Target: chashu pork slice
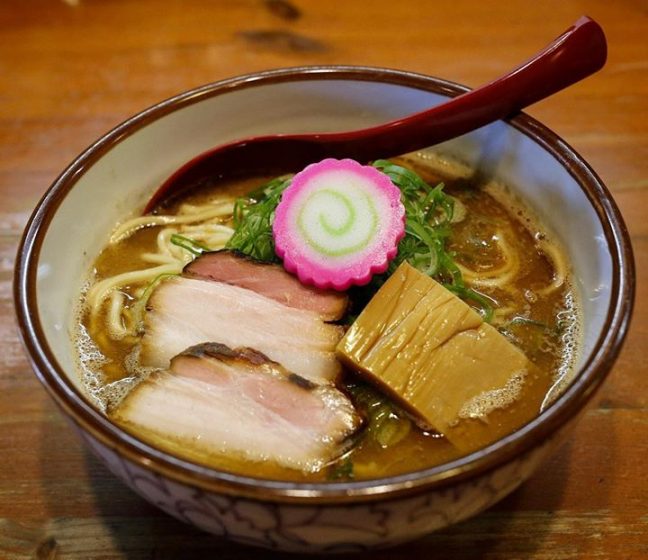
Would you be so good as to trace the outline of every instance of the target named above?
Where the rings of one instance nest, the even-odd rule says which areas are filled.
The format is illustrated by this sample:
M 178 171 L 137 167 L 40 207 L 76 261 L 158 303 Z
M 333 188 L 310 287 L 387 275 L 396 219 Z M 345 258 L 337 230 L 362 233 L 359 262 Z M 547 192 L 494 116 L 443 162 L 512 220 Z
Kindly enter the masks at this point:
M 185 276 L 207 279 L 230 284 L 251 290 L 293 308 L 308 310 L 318 314 L 325 321 L 335 321 L 342 318 L 348 306 L 348 296 L 344 293 L 333 290 L 323 290 L 302 284 L 295 276 L 289 273 L 280 264 L 262 263 L 240 253 L 227 250 L 223 250 L 203 254 L 187 265 L 183 272 Z
M 325 323 L 315 313 L 290 307 L 250 290 L 224 283 L 185 277 L 176 277 L 163 282 L 156 288 L 147 305 L 140 358 L 142 365 L 161 368 L 168 367 L 171 358 L 191 346 L 205 342 L 217 341 L 230 347 L 245 346 L 255 348 L 290 371 L 317 382 L 333 381 L 341 371 L 341 366 L 335 355 L 335 348 L 344 333 L 342 327 Z
M 192 451 L 257 461 L 273 461 L 283 466 L 309 472 L 315 472 L 344 452 L 350 442 L 350 436 L 361 426 L 361 420 L 349 399 L 332 385 L 319 385 L 292 373 L 255 350 L 247 348 L 231 349 L 223 344 L 205 343 L 190 348 L 173 358 L 168 370 L 154 373 L 132 390 L 112 414 L 116 420 L 127 426 L 170 439 Z

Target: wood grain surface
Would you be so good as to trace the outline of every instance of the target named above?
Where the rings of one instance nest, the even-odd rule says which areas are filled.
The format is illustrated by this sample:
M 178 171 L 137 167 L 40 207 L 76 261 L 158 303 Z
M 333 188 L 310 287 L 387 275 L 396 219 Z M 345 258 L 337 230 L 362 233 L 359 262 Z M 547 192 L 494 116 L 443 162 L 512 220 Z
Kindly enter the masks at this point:
M 648 374 L 646 345 L 648 329 L 648 4 L 645 0 L 479 1 L 325 0 L 1 0 L 0 5 L 0 559 L 191 558 L 279 558 L 283 555 L 237 546 L 202 533 L 163 514 L 128 490 L 80 445 L 31 372 L 18 338 L 11 293 L 12 271 L 19 236 L 29 214 L 51 182 L 71 159 L 100 135 L 134 113 L 162 99 L 201 84 L 255 70 L 298 65 L 340 63 L 385 66 L 422 72 L 475 86 L 499 74 L 536 51 L 585 12 L 599 21 L 607 32 L 610 52 L 607 67 L 599 74 L 527 111 L 564 137 L 592 164 L 614 194 L 632 234 L 638 270 L 638 290 L 634 322 L 623 352 L 602 393 L 600 403 L 585 415 L 571 439 L 548 464 L 517 492 L 483 515 L 404 547 L 363 556 L 375 559 L 648 559 Z

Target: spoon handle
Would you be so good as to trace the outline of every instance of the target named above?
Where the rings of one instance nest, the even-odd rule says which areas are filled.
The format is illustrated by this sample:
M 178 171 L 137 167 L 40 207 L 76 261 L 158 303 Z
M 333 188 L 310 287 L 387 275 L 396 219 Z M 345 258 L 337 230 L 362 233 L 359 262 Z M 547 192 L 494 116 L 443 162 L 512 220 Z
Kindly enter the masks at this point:
M 461 135 L 497 120 L 508 117 L 527 106 L 556 92 L 594 73 L 604 65 L 607 53 L 605 36 L 600 26 L 588 17 L 583 16 L 542 51 L 525 63 L 507 74 L 479 88 L 462 94 L 434 107 L 389 123 L 359 130 L 335 133 L 273 135 L 250 138 L 217 147 L 196 157 L 169 177 L 152 197 L 144 211 L 149 212 L 170 194 L 176 195 L 197 185 L 207 185 L 224 178 L 240 175 L 242 170 L 266 173 L 277 168 L 277 161 L 282 172 L 293 171 L 327 157 L 356 159 L 361 162 L 390 157 L 421 149 Z
M 350 157 L 361 160 L 367 159 L 365 145 L 371 150 L 371 158 L 387 157 L 412 151 L 456 137 L 492 122 L 512 115 L 516 112 L 577 82 L 602 68 L 606 61 L 607 49 L 605 35 L 598 23 L 586 16 L 582 16 L 573 25 L 535 56 L 505 75 L 487 84 L 458 96 L 440 105 L 380 126 L 343 133 L 317 135 L 317 142 L 333 144 L 337 157 Z

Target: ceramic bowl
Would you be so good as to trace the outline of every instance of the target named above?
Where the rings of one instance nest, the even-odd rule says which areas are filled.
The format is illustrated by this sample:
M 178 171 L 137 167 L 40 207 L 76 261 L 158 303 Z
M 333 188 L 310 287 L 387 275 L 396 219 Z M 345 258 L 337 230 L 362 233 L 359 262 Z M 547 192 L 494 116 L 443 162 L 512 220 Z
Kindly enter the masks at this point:
M 310 67 L 265 72 L 222 81 L 184 93 L 146 110 L 109 132 L 86 150 L 53 183 L 31 217 L 19 251 L 15 282 L 15 302 L 23 340 L 37 376 L 87 445 L 135 492 L 170 514 L 209 532 L 245 543 L 291 551 L 345 551 L 397 544 L 462 520 L 494 504 L 530 476 L 564 436 L 603 381 L 619 351 L 628 326 L 634 293 L 634 268 L 628 234 L 609 192 L 583 159 L 571 147 L 544 126 L 523 113 L 435 147 L 439 152 L 457 158 L 511 186 L 561 239 L 571 259 L 577 285 L 582 296 L 583 338 L 574 381 L 542 414 L 516 432 L 482 450 L 440 466 L 380 480 L 309 484 L 260 480 L 211 469 L 168 454 L 120 430 L 85 398 L 77 375 L 71 331 L 82 278 L 120 218 L 142 207 L 155 189 L 177 168 L 203 151 L 238 138 L 283 132 L 334 131 L 370 126 L 419 111 L 465 91 L 463 87 L 436 78 L 390 70 L 355 67 Z

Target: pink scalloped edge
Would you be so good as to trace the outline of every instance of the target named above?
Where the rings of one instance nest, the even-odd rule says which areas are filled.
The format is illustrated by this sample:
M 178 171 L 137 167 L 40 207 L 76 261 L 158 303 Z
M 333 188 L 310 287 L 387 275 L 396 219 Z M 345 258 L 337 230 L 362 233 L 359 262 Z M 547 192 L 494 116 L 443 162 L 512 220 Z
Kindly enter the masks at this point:
M 275 213 L 273 232 L 276 253 L 283 261 L 284 268 L 289 272 L 296 275 L 303 284 L 315 286 L 322 289 L 333 289 L 343 292 L 354 285 L 359 286 L 367 284 L 374 275 L 385 272 L 398 251 L 398 244 L 405 234 L 405 210 L 401 200 L 400 190 L 391 181 L 388 176 L 370 166 L 364 166 L 351 159 L 338 160 L 329 158 L 308 166 L 294 177 L 290 185 L 284 192 Z M 350 267 L 339 268 L 323 266 L 304 255 L 293 242 L 290 233 L 292 226 L 289 222 L 289 210 L 303 189 L 307 187 L 312 179 L 324 172 L 330 170 L 350 171 L 364 177 L 379 188 L 391 210 L 390 223 L 386 229 L 387 235 L 382 243 L 375 247 L 373 251 Z

